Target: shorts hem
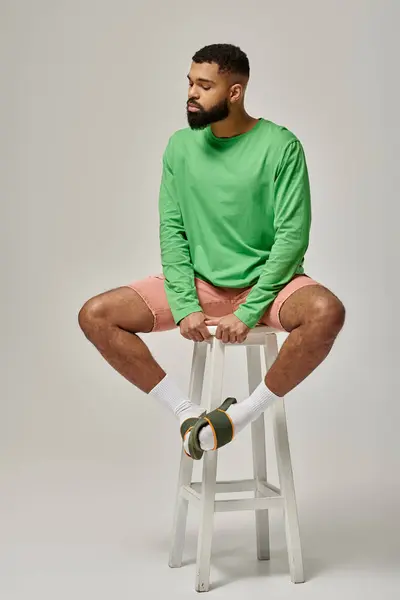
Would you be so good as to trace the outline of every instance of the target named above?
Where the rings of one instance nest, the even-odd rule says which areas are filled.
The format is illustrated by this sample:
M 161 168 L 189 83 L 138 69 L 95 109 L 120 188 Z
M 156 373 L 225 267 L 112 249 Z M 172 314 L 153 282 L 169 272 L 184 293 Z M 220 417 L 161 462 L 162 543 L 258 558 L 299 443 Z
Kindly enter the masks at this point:
M 289 295 L 281 300 L 276 310 L 277 320 L 283 332 L 290 333 L 290 331 L 286 330 L 283 325 L 280 318 L 280 312 L 284 304 L 292 295 L 294 293 L 298 290 L 312 285 L 323 285 L 313 279 L 308 275 L 304 273 L 297 276 L 303 277 L 307 277 L 311 281 L 306 284 L 294 289 Z
M 135 285 L 127 284 L 126 284 L 122 287 L 129 287 L 129 288 L 134 290 L 141 298 L 143 300 L 150 311 L 153 317 L 153 326 L 151 330 L 147 333 L 151 333 L 156 331 L 156 327 L 158 324 L 157 314 L 156 313 L 152 307 L 149 301 L 143 294 L 141 291 L 139 291 Z

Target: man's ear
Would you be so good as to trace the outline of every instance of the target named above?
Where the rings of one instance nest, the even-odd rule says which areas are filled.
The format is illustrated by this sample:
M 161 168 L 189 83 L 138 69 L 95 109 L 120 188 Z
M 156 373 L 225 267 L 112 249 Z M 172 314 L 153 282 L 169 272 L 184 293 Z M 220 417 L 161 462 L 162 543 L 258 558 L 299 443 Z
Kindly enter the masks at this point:
M 230 96 L 230 100 L 232 103 L 236 103 L 241 100 L 242 96 L 243 98 L 244 90 L 242 84 L 238 83 L 231 85 Z

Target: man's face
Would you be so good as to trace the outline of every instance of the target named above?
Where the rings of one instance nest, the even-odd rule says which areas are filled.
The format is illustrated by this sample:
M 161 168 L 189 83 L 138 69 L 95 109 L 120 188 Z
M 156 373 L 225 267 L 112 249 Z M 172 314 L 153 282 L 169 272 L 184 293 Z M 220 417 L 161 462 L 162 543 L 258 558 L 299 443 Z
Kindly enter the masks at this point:
M 227 76 L 218 74 L 218 65 L 215 63 L 195 63 L 193 61 L 188 78 L 188 90 L 187 117 L 189 126 L 193 129 L 203 129 L 210 124 L 226 119 L 229 115 L 230 111 L 230 104 L 228 100 L 229 92 L 229 84 Z M 193 111 L 190 110 L 191 105 L 198 109 Z

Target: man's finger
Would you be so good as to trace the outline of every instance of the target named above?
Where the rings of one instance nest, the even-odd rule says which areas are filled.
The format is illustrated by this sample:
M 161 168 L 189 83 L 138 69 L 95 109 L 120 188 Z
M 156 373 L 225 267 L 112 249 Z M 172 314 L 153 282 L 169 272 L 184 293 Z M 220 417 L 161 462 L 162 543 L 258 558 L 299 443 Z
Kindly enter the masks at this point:
M 194 341 L 202 341 L 203 338 L 202 337 L 196 330 L 192 330 L 189 334 L 191 340 Z
M 235 333 L 233 332 L 231 332 L 230 335 L 230 343 L 236 343 L 237 341 L 237 337 Z
M 199 330 L 204 340 L 207 340 L 211 338 L 211 335 L 204 321 Z
M 222 340 L 224 343 L 228 343 L 230 338 L 229 331 L 230 330 L 224 330 L 222 333 Z

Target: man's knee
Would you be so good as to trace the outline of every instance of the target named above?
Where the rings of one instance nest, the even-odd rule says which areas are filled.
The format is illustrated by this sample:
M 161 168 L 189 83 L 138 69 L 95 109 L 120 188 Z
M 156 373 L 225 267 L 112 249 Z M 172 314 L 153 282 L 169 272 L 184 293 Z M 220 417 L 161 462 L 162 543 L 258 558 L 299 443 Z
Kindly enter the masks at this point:
M 344 325 L 346 313 L 344 305 L 338 297 L 328 290 L 322 289 L 320 294 L 316 295 L 313 300 L 308 312 L 308 323 L 320 331 L 324 335 L 328 337 L 336 337 Z
M 81 328 L 85 335 L 89 335 L 93 330 L 98 322 L 106 320 L 109 312 L 108 307 L 108 302 L 103 296 L 96 296 L 87 300 L 78 313 L 78 321 Z

